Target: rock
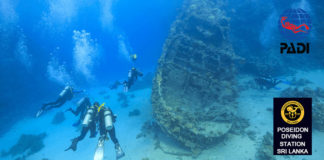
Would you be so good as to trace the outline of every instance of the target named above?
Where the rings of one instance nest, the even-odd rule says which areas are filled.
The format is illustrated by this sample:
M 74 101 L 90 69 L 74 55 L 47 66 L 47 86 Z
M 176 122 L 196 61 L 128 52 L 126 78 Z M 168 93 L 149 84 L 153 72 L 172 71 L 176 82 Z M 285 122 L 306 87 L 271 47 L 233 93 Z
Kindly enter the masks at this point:
M 137 109 L 132 110 L 134 111 L 129 112 L 128 116 L 130 117 L 135 116 L 136 116 L 140 115 L 140 111 Z
M 125 108 L 128 107 L 129 104 L 127 103 L 129 103 L 128 98 L 126 94 L 122 92 L 121 92 L 119 93 L 118 94 L 118 102 L 121 102 L 121 106 Z
M 120 85 L 121 87 L 122 83 L 118 81 L 116 81 L 108 87 L 112 90 L 117 89 Z
M 231 133 L 238 135 L 242 135 L 246 134 L 246 133 L 245 129 L 249 127 L 250 125 L 250 124 L 248 120 L 240 117 L 236 117 L 234 121 L 233 119 L 233 123 Z
M 57 125 L 57 124 L 61 124 L 65 119 L 64 113 L 62 112 L 57 112 L 53 118 L 51 123 Z
M 219 8 L 215 1 L 211 0 L 184 0 L 183 9 L 171 27 L 169 36 L 165 42 L 164 46 L 155 77 L 153 81 L 152 94 L 152 104 L 155 119 L 164 132 L 195 152 L 217 142 L 228 133 L 232 126 L 233 119 L 235 118 L 237 105 L 236 100 L 238 94 L 236 86 L 234 61 L 238 59 L 234 52 L 232 47 L 228 40 L 228 22 L 229 20 Z
M 297 87 L 303 87 L 308 85 L 313 83 L 312 82 L 306 79 L 303 79 L 303 78 L 296 80 L 298 79 L 294 78 L 290 80 L 290 85 Z
M 264 136 L 256 154 L 256 159 L 269 160 L 275 160 L 275 158 L 273 154 L 273 148 L 272 139 L 273 135 L 271 133 L 267 132 Z
M 1 156 L 4 157 L 11 155 L 12 157 L 19 156 L 19 157 L 15 159 L 24 159 L 29 156 L 40 151 L 43 147 L 44 149 L 44 145 L 43 141 L 46 136 L 46 133 L 42 133 L 37 135 L 23 134 L 21 135 L 17 143 L 8 150 L 10 151 L 2 151 L 2 152 Z
M 251 140 L 255 141 L 256 139 L 256 132 L 254 131 L 249 130 L 251 131 L 247 131 L 247 135 Z

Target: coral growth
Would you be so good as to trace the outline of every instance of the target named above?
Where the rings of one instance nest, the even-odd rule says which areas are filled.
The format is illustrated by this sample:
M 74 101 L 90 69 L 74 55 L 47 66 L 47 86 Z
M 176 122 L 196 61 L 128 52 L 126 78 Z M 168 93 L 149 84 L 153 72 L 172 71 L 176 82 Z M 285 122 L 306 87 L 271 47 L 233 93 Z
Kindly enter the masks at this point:
M 51 123 L 54 124 L 61 124 L 65 119 L 64 113 L 62 112 L 57 112 L 53 118 Z
M 256 154 L 256 159 L 269 160 L 275 160 L 275 157 L 273 155 L 273 148 L 272 139 L 273 135 L 268 132 L 264 135 L 264 136 Z
M 197 153 L 202 149 L 219 141 L 222 137 L 226 135 L 231 128 L 236 114 L 236 99 L 238 94 L 236 87 L 234 62 L 239 58 L 234 53 L 233 49 L 228 40 L 228 36 L 229 20 L 219 8 L 215 1 L 211 0 L 185 0 L 183 8 L 170 30 L 169 36 L 165 42 L 162 55 L 159 60 L 159 65 L 153 82 L 152 95 L 152 102 L 154 117 L 163 131 L 190 149 L 193 153 Z
M 140 114 L 140 110 L 136 109 L 132 110 L 134 111 L 129 112 L 128 116 L 130 117 L 135 116 L 139 116 Z
M 46 133 L 43 133 L 36 135 L 22 134 L 19 139 L 17 143 L 8 150 L 10 151 L 2 151 L 2 152 L 1 156 L 4 157 L 11 155 L 13 157 L 20 156 L 15 159 L 24 159 L 29 156 L 40 151 L 43 147 L 44 149 L 44 145 L 43 141 L 46 136 Z
M 121 92 L 119 93 L 118 94 L 118 102 L 121 102 L 121 106 L 125 108 L 129 106 L 128 102 L 129 104 L 128 98 L 126 94 L 122 92 Z

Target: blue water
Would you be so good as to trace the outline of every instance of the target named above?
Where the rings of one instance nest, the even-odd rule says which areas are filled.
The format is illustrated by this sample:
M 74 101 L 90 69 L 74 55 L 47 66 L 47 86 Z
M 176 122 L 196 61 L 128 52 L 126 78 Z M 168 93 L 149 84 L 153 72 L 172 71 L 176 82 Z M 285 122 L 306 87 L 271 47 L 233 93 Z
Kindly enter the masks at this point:
M 92 98 L 111 84 L 117 80 L 121 81 L 127 79 L 128 70 L 135 65 L 143 74 L 154 73 L 158 64 L 158 60 L 161 55 L 164 43 L 168 35 L 170 27 L 181 10 L 183 0 L 138 0 L 134 1 L 120 0 L 97 0 L 93 1 L 75 0 L 0 0 L 0 124 L 0 136 L 7 135 L 15 124 L 19 124 L 23 119 L 34 118 L 35 114 L 44 102 L 55 99 L 64 86 L 69 84 L 78 89 L 87 90 L 86 94 L 94 92 Z M 230 25 L 229 40 L 232 44 L 237 55 L 244 59 L 244 65 L 238 67 L 238 72 L 258 77 L 262 71 L 281 78 L 305 71 L 323 70 L 323 38 L 324 28 L 323 9 L 324 3 L 319 0 L 256 1 L 227 0 L 221 8 L 231 20 Z M 307 55 L 279 55 L 279 45 L 282 40 L 277 28 L 279 16 L 286 8 L 304 8 L 311 16 L 313 29 L 310 34 L 311 54 Z M 137 101 L 142 102 L 150 107 L 150 89 L 138 93 L 137 97 L 148 97 Z M 256 62 L 266 68 L 272 68 L 269 72 L 256 67 L 249 62 Z M 128 57 L 135 53 L 139 56 L 134 64 Z M 115 106 L 114 109 L 121 110 L 116 112 L 124 113 L 121 108 Z M 312 74 L 308 79 L 318 81 Z M 117 92 L 113 92 L 112 97 L 117 97 Z M 117 105 L 117 101 L 110 103 Z
M 0 30 L 1 48 L 0 54 L 1 62 L 0 90 L 4 93 L 0 100 L 1 105 L 0 113 L 7 116 L 1 118 L 10 122 L 8 126 L 0 128 L 2 132 L 19 118 L 33 115 L 36 108 L 47 98 L 56 96 L 65 83 L 73 83 L 81 88 L 103 84 L 108 86 L 109 82 L 121 79 L 126 79 L 128 71 L 133 65 L 127 56 L 131 54 L 137 53 L 139 57 L 136 66 L 143 72 L 153 72 L 155 68 L 170 26 L 176 16 L 182 1 L 178 0 L 170 2 L 160 0 L 152 2 L 148 0 L 110 2 L 112 1 L 87 1 L 81 2 L 72 0 L 64 1 L 15 1 L 3 0 L 1 4 Z M 74 31 L 83 31 L 90 35 L 84 39 L 77 37 L 73 39 Z M 49 74 L 49 62 L 51 62 L 55 73 Z M 82 69 L 77 71 L 75 63 L 80 63 Z M 87 44 L 75 44 L 79 41 L 85 40 Z M 82 62 L 83 58 L 90 58 L 89 62 Z M 82 55 L 82 51 L 91 52 L 87 55 Z M 10 112 L 5 106 L 10 106 Z M 74 53 L 76 47 L 80 49 Z M 105 16 L 111 14 L 111 18 Z M 17 51 L 19 47 L 24 49 Z M 59 66 L 63 66 L 60 71 Z

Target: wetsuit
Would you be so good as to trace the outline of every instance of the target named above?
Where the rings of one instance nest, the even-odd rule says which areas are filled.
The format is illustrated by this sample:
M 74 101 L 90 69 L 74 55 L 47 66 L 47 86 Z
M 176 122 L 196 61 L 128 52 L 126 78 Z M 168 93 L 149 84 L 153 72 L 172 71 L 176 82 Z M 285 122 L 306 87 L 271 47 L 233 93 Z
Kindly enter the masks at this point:
M 70 149 L 73 149 L 71 150 L 76 151 L 77 147 L 77 143 L 82 140 L 83 140 L 86 135 L 90 129 L 90 138 L 92 138 L 96 136 L 96 123 L 98 119 L 97 115 L 97 106 L 94 105 L 94 106 L 89 107 L 86 114 L 89 114 L 90 118 L 88 119 L 84 119 L 83 122 L 84 127 L 83 125 L 81 132 L 79 136 L 73 139 L 72 138 L 72 143 L 70 147 L 65 150 L 66 151 Z
M 107 137 L 107 132 L 108 132 L 111 139 L 115 145 L 115 146 L 119 146 L 118 140 L 116 137 L 115 130 L 114 126 L 111 130 L 107 130 L 105 126 L 105 123 L 104 118 L 105 120 L 104 111 L 109 108 L 106 108 L 101 109 L 99 113 L 98 112 L 98 108 L 95 106 L 90 106 L 92 107 L 88 108 L 87 113 L 88 114 L 90 109 L 91 110 L 90 113 L 92 113 L 90 121 L 87 125 L 84 125 L 79 136 L 73 139 L 72 138 L 72 143 L 70 147 L 65 150 L 66 151 L 70 149 L 72 149 L 74 152 L 77 148 L 77 143 L 82 140 L 83 140 L 86 135 L 90 129 L 90 138 L 92 138 L 96 136 L 96 125 L 97 121 L 99 123 L 99 127 L 100 137 Z M 113 118 L 113 122 L 115 122 L 115 120 L 114 115 Z M 113 115 L 110 109 L 111 115 Z M 85 124 L 85 122 L 82 123 Z
M 134 68 L 135 69 L 130 70 L 128 74 L 128 80 L 126 84 L 127 88 L 127 90 L 130 89 L 130 88 L 138 78 L 138 76 L 143 76 L 143 75 L 142 73 L 138 71 Z
M 104 118 L 105 120 L 104 112 L 105 110 L 109 110 L 111 112 L 113 123 L 115 122 L 116 118 L 110 108 L 106 108 L 102 109 L 99 113 L 99 124 L 100 136 L 103 137 L 107 137 L 107 131 L 109 134 L 109 136 L 115 145 L 118 144 L 118 138 L 117 140 L 115 130 L 114 125 L 112 129 L 108 130 L 107 130 L 105 126 L 105 122 Z
M 110 111 L 110 114 L 106 114 L 112 116 L 112 122 L 115 123 L 116 118 L 110 108 L 104 108 L 100 110 L 99 115 L 99 123 L 100 137 L 98 143 L 104 143 L 104 139 L 108 138 L 107 137 L 107 132 L 108 132 L 111 139 L 115 145 L 116 159 L 118 159 L 124 156 L 125 154 L 122 149 L 119 143 L 117 138 L 116 137 L 115 129 L 114 124 L 111 129 L 107 129 L 106 127 L 105 116 L 105 111 Z
M 43 104 L 42 109 L 42 110 L 46 111 L 51 110 L 51 109 L 60 107 L 68 101 L 72 99 L 75 93 L 80 93 L 83 91 L 74 91 L 72 87 L 68 86 L 60 93 L 60 94 L 58 99 L 54 102 L 50 102 L 50 103 Z
M 79 101 L 77 104 L 77 106 L 76 110 L 74 110 L 71 108 L 67 109 L 67 111 L 69 111 L 75 115 L 76 116 L 80 115 L 80 116 L 79 120 L 75 123 L 74 122 L 73 126 L 78 126 L 84 118 L 84 117 L 86 113 L 86 109 L 91 106 L 90 99 L 87 97 L 85 97 L 80 100 Z

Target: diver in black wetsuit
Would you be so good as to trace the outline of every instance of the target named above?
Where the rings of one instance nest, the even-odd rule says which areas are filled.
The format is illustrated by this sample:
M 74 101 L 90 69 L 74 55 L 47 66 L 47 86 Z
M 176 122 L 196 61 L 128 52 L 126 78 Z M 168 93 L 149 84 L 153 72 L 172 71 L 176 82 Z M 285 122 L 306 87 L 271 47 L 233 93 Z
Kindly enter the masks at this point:
M 77 143 L 83 139 L 85 137 L 89 130 L 90 130 L 90 138 L 92 138 L 96 136 L 96 123 L 98 119 L 98 113 L 99 103 L 97 102 L 95 102 L 94 105 L 88 108 L 85 116 L 82 123 L 83 126 L 81 132 L 80 136 L 76 137 L 77 138 L 72 139 L 72 143 L 70 147 L 65 150 L 66 151 L 70 149 L 72 149 L 74 152 L 77 148 Z
M 75 93 L 80 93 L 84 91 L 76 91 L 70 86 L 66 86 L 62 92 L 59 95 L 58 99 L 54 102 L 52 102 L 44 104 L 43 105 L 39 111 L 37 112 L 36 117 L 38 117 L 46 111 L 50 110 L 54 108 L 58 108 L 60 107 L 66 102 L 72 99 Z
M 125 154 L 120 146 L 118 139 L 116 137 L 115 128 L 113 124 L 116 120 L 116 116 L 114 115 L 112 111 L 109 107 L 104 107 L 103 105 L 103 107 L 99 109 L 99 119 L 98 117 L 99 124 L 100 136 L 99 141 L 102 141 L 108 138 L 107 133 L 108 131 L 109 136 L 115 145 L 116 157 L 116 159 L 118 159 L 124 156 Z M 112 118 L 109 118 L 110 117 Z
M 90 99 L 87 97 L 85 97 L 83 98 L 78 101 L 76 110 L 74 110 L 71 108 L 70 108 L 65 111 L 69 111 L 76 116 L 80 115 L 80 116 L 79 120 L 75 123 L 74 122 L 73 126 L 78 126 L 84 118 L 86 113 L 86 109 L 90 107 L 91 106 Z
M 93 106 L 89 107 L 83 121 L 83 127 L 80 136 L 76 137 L 77 138 L 72 139 L 72 143 L 69 148 L 68 148 L 64 151 L 67 151 L 71 149 L 76 152 L 77 147 L 77 143 L 83 139 L 86 135 L 89 130 L 90 130 L 90 138 L 92 138 L 96 136 L 96 125 L 98 122 L 98 127 L 100 134 L 99 142 L 100 141 L 104 142 L 108 137 L 107 135 L 107 131 L 109 135 L 115 145 L 115 147 L 116 155 L 117 159 L 122 157 L 125 155 L 119 144 L 117 137 L 116 139 L 115 129 L 113 123 L 115 122 L 116 118 L 110 108 L 106 108 L 103 103 L 100 107 L 98 102 L 95 102 Z
M 257 85 L 259 85 L 260 89 L 269 89 L 276 88 L 276 87 L 278 84 L 283 82 L 284 81 L 273 78 L 271 76 L 265 77 L 267 76 L 261 76 L 259 77 L 258 77 L 254 79 Z
M 127 92 L 138 78 L 138 76 L 143 76 L 143 73 L 139 72 L 136 68 L 133 67 L 130 71 L 129 69 L 128 76 L 128 80 L 123 82 L 124 86 L 124 91 Z

